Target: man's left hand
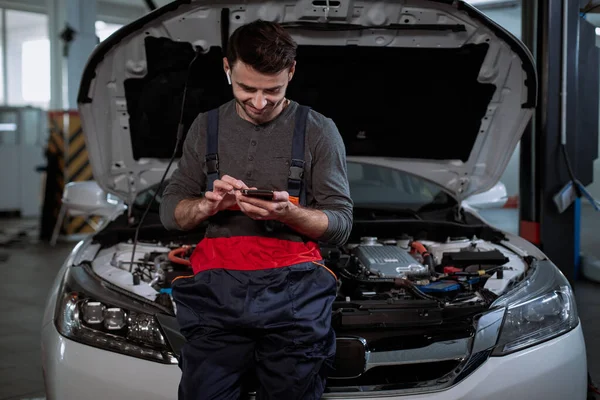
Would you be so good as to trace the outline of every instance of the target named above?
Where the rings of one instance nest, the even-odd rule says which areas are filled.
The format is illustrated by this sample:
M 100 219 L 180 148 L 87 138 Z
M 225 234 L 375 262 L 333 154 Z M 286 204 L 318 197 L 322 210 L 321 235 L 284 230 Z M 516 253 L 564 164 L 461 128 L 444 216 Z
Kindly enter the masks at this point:
M 237 191 L 236 196 L 237 203 L 242 211 L 251 218 L 255 220 L 277 220 L 281 221 L 289 213 L 290 208 L 295 206 L 289 201 L 289 194 L 285 191 L 275 191 L 274 194 L 273 200 L 266 200 L 242 195 L 241 192 Z

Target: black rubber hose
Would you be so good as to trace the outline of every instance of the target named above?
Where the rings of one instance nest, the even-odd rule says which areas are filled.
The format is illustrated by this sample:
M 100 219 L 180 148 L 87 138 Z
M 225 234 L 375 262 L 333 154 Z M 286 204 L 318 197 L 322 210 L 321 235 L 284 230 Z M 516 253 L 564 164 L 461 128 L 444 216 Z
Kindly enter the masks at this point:
M 425 265 L 427 265 L 431 274 L 435 274 L 435 268 L 433 258 L 431 254 L 427 254 L 423 257 Z
M 397 279 L 396 282 L 396 286 L 404 288 L 408 290 L 414 295 L 419 298 L 433 301 L 437 302 L 441 304 L 441 300 L 438 299 L 425 293 L 420 290 L 411 282 L 405 279 Z
M 427 300 L 435 301 L 436 302 L 442 304 L 440 300 L 432 296 L 426 294 L 420 290 L 411 282 L 405 279 L 397 278 L 383 278 L 363 279 L 351 274 L 344 270 L 339 271 L 340 276 L 354 281 L 359 283 L 366 284 L 371 284 L 384 283 L 394 285 L 394 286 L 407 289 L 408 291 L 416 297 Z

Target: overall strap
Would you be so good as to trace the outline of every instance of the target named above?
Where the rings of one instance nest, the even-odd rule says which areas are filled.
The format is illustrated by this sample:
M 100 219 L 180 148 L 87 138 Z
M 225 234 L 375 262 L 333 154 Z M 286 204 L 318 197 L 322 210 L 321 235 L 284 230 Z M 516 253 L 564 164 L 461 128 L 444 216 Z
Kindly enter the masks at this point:
M 218 145 L 218 124 L 219 108 L 208 111 L 206 154 L 205 159 L 207 167 L 207 191 L 212 191 L 214 183 L 219 177 Z
M 290 201 L 296 204 L 305 205 L 306 201 L 305 188 L 303 182 L 305 160 L 304 162 L 305 146 L 305 135 L 307 120 L 310 109 L 310 107 L 299 105 L 295 117 L 295 124 L 292 142 L 292 154 L 289 171 L 288 182 L 288 192 L 290 196 Z

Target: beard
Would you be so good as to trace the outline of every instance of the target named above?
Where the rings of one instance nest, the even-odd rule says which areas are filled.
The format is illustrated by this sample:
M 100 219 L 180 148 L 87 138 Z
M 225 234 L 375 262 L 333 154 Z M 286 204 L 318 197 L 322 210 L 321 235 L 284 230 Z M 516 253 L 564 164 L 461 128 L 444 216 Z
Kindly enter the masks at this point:
M 238 111 L 241 115 L 241 117 L 257 125 L 263 124 L 273 119 L 281 112 L 283 108 L 282 106 L 287 99 L 284 97 L 276 103 L 268 103 L 262 110 L 258 110 L 253 107 L 249 101 L 244 102 L 235 97 Z

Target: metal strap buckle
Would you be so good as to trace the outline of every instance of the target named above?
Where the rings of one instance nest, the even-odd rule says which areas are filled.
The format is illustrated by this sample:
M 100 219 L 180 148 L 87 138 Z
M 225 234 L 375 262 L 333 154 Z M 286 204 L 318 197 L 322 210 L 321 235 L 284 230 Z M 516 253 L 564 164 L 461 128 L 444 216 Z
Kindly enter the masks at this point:
M 290 165 L 289 172 L 289 178 L 293 180 L 302 180 L 304 172 L 304 161 L 302 160 L 293 159 Z
M 219 168 L 218 155 L 216 154 L 211 154 L 206 156 L 206 162 L 208 173 L 213 173 L 217 172 Z

